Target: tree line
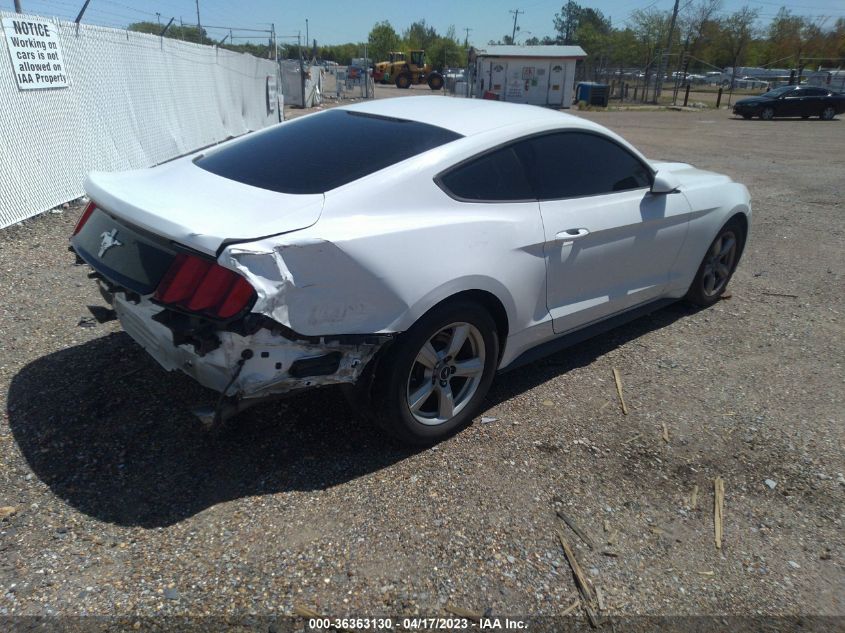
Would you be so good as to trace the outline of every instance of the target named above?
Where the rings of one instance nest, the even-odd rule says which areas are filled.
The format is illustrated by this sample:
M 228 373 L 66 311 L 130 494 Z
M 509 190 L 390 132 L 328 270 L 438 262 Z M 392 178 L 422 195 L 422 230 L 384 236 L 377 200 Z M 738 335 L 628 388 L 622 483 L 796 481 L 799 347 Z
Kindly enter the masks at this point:
M 732 66 L 762 66 L 788 68 L 803 66 L 841 66 L 845 60 L 845 18 L 838 18 L 831 24 L 829 19 L 798 16 L 783 6 L 767 25 L 760 21 L 760 11 L 747 5 L 734 12 L 724 12 L 722 0 L 693 0 L 683 4 L 671 37 L 671 46 L 676 62 L 686 53 L 689 57 L 691 68 L 708 69 Z M 624 25 L 617 27 L 601 11 L 580 5 L 573 0 L 569 0 L 553 18 L 553 36 L 531 37 L 519 42 L 526 45 L 547 44 L 579 45 L 588 53 L 587 66 L 593 68 L 637 67 L 646 68 L 654 65 L 657 56 L 670 45 L 671 11 L 663 11 L 653 7 L 633 10 Z M 505 35 L 498 43 L 514 43 L 510 35 Z
M 723 68 L 729 66 L 765 66 L 785 68 L 825 66 L 841 66 L 845 60 L 845 17 L 833 21 L 796 15 L 784 6 L 768 24 L 761 24 L 759 10 L 745 6 L 734 12 L 722 11 L 722 0 L 692 0 L 683 5 L 671 37 L 674 59 L 669 66 L 677 66 L 684 53 L 690 58 L 690 69 Z M 662 11 L 652 7 L 632 11 L 624 25 L 617 27 L 599 10 L 582 6 L 573 0 L 568 0 L 554 16 L 549 35 L 521 38 L 518 29 L 515 39 L 509 34 L 488 44 L 557 45 L 580 45 L 588 55 L 585 64 L 587 73 L 617 68 L 653 68 L 669 42 L 671 11 Z M 436 68 L 465 66 L 470 42 L 457 37 L 454 25 L 441 34 L 422 19 L 414 22 L 400 33 L 387 21 L 376 22 L 368 36 L 368 41 L 318 46 L 316 41 L 309 44 L 283 44 L 283 56 L 314 58 L 348 64 L 352 58 L 363 57 L 366 43 L 368 57 L 374 62 L 386 60 L 391 51 L 425 50 L 428 61 Z M 195 26 L 171 26 L 165 36 L 209 44 L 219 44 Z M 225 41 L 221 47 L 262 57 L 269 57 L 272 42 L 237 44 Z M 155 23 L 141 22 L 130 25 L 128 29 L 158 34 L 162 28 Z

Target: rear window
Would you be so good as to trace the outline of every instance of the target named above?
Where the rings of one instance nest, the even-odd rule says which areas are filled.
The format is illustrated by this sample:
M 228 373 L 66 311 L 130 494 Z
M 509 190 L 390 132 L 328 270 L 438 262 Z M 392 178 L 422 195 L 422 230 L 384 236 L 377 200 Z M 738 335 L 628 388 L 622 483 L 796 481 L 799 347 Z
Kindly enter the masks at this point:
M 199 157 L 194 162 L 200 167 L 219 176 L 263 189 L 290 194 L 312 194 L 326 192 L 413 156 L 460 138 L 460 134 L 438 127 L 413 121 L 342 110 L 332 110 L 295 121 L 247 137 L 226 147 Z

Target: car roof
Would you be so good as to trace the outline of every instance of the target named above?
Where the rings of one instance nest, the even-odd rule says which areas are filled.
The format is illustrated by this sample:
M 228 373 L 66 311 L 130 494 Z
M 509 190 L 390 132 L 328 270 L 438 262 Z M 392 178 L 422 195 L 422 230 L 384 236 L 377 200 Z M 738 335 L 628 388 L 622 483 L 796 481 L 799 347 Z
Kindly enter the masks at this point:
M 454 98 L 443 96 L 422 96 L 418 97 L 402 97 L 374 100 L 341 107 L 341 109 L 388 117 L 418 121 L 450 130 L 466 137 L 515 124 L 535 123 L 539 126 L 549 125 L 594 130 L 601 127 L 582 118 L 554 110 L 537 106 L 509 103 L 480 99 Z

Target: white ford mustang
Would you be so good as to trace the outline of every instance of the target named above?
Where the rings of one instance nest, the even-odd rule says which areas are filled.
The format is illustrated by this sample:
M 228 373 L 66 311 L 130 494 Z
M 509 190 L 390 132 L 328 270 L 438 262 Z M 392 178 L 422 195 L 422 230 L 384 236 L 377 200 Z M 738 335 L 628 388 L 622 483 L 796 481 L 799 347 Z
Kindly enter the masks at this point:
M 84 186 L 91 200 L 70 239 L 74 252 L 94 269 L 101 289 L 125 330 L 167 370 L 179 369 L 222 394 L 216 406 L 197 411 L 206 422 L 224 420 L 256 402 L 312 386 L 340 384 L 385 427 L 407 443 L 433 443 L 469 423 L 479 410 L 496 371 L 516 366 L 682 297 L 704 307 L 717 301 L 731 278 L 748 236 L 751 213 L 747 188 L 725 176 L 681 164 L 650 162 L 619 136 L 592 122 L 543 108 L 476 100 L 418 97 L 374 101 L 308 115 L 153 168 L 119 173 L 91 173 Z

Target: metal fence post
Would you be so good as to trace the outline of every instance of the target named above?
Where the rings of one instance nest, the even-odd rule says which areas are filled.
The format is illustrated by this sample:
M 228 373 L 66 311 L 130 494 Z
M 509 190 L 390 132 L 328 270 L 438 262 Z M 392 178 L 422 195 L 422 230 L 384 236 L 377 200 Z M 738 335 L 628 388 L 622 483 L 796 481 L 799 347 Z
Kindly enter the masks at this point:
M 723 92 L 723 88 L 720 86 L 718 91 L 716 103 L 716 109 L 719 109 L 722 97 Z
M 688 103 L 690 90 L 691 86 L 689 83 L 687 83 L 685 93 L 683 105 L 685 107 L 687 107 Z

